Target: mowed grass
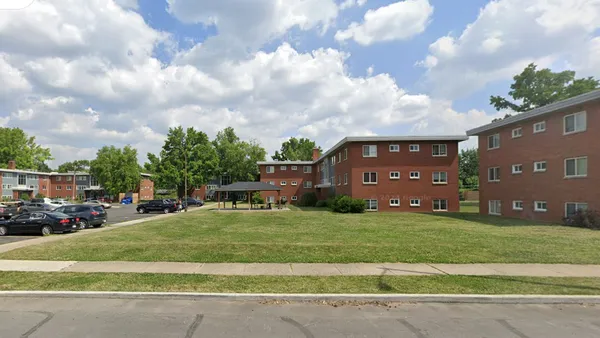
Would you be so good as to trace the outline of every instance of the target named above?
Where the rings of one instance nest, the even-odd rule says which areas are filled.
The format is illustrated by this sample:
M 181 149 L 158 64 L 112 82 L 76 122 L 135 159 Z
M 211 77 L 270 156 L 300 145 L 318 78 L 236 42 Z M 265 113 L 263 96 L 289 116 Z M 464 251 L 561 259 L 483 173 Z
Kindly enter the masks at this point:
M 13 290 L 68 291 L 127 291 L 150 292 L 212 292 L 251 293 L 353 293 L 383 294 L 388 293 L 423 294 L 532 294 L 577 295 L 600 295 L 600 278 L 558 278 L 487 276 L 342 276 L 322 277 L 258 276 L 226 276 L 167 274 L 88 273 L 70 273 L 56 272 L 52 273 L 32 272 L 0 272 L 0 289 L 7 291 Z
M 108 231 L 15 250 L 0 255 L 0 259 L 99 261 L 163 261 L 186 262 L 288 262 L 317 263 L 386 262 L 431 263 L 561 263 L 600 264 L 600 232 L 591 230 L 541 224 L 518 220 L 467 213 L 418 214 L 414 213 L 372 213 L 343 215 L 315 209 L 301 210 L 279 212 L 220 212 L 207 210 L 180 214 L 172 217 Z

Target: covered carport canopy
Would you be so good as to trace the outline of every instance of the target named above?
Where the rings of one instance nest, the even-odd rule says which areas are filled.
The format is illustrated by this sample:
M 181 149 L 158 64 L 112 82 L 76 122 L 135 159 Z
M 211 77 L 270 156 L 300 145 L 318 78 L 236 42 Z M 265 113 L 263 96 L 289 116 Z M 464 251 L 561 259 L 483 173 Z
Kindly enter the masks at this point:
M 232 184 L 220 187 L 214 191 L 218 193 L 217 194 L 218 209 L 220 209 L 220 192 L 246 192 L 248 197 L 249 207 L 250 211 L 252 207 L 252 195 L 254 192 L 269 191 L 278 191 L 278 201 L 281 189 L 280 187 L 268 183 L 262 182 L 237 182 Z

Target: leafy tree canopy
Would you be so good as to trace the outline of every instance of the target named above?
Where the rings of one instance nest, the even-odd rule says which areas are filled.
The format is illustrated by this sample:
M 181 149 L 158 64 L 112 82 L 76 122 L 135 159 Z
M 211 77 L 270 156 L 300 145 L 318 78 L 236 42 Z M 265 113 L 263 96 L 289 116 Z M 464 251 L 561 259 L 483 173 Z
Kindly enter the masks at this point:
M 466 150 L 462 149 L 459 155 L 459 179 L 462 186 L 472 188 L 478 184 L 479 166 L 479 154 L 477 149 L 468 149 Z
M 77 172 L 81 173 L 82 172 L 89 172 L 90 165 L 90 161 L 88 160 L 74 160 L 76 161 L 68 162 L 64 163 L 59 166 L 57 170 L 60 173 Z
M 255 181 L 259 174 L 258 161 L 264 161 L 267 155 L 266 151 L 257 141 L 253 140 L 248 142 L 240 140 L 233 128 L 228 127 L 218 133 L 213 143 L 216 150 L 219 162 L 217 176 L 227 174 L 231 176 L 232 182 L 241 181 Z
M 96 159 L 91 161 L 89 169 L 91 174 L 95 177 L 107 193 L 114 196 L 123 193 L 136 189 L 140 182 L 140 172 L 137 157 L 137 150 L 128 145 L 122 149 L 111 146 L 105 146 L 98 150 Z
M 53 159 L 50 150 L 39 145 L 35 141 L 35 137 L 29 137 L 21 128 L 0 128 L 0 168 L 7 168 L 9 160 L 15 160 L 17 168 L 24 169 L 30 169 L 42 171 L 47 171 L 48 167 L 45 162 Z
M 509 109 L 515 112 L 524 112 L 546 105 L 572 97 L 589 92 L 600 87 L 600 82 L 592 77 L 576 79 L 574 71 L 567 70 L 560 72 L 553 72 L 548 68 L 538 70 L 536 65 L 531 63 L 522 72 L 514 77 L 514 82 L 510 87 L 509 95 L 516 102 L 512 102 L 505 98 L 500 96 L 490 96 L 490 103 L 499 111 L 505 109 Z M 508 114 L 504 118 L 512 115 Z
M 293 137 L 288 140 L 282 143 L 280 151 L 276 151 L 274 156 L 272 156 L 272 160 L 283 161 L 311 161 L 313 149 L 316 147 L 316 143 L 306 138 L 302 138 L 298 139 Z M 320 155 L 322 153 L 322 149 L 318 147 Z

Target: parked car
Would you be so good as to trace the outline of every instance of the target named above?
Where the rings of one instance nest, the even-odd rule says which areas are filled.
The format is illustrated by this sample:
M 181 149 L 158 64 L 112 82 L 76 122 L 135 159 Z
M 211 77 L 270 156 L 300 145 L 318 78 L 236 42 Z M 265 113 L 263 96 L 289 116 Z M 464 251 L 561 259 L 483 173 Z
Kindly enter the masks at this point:
M 9 202 L 4 202 L 2 207 L 0 207 L 0 219 L 5 219 L 7 220 L 13 217 L 22 213 L 22 207 L 25 204 L 19 201 L 11 201 Z
M 79 229 L 83 229 L 88 228 L 91 226 L 97 228 L 103 226 L 107 221 L 107 213 L 103 207 L 98 205 L 88 204 L 84 204 L 80 205 L 68 205 L 59 207 L 54 211 L 57 212 L 62 213 L 79 219 Z
M 10 234 L 25 234 L 36 233 L 44 235 L 49 235 L 53 233 L 60 233 L 76 231 L 78 228 L 78 219 L 61 213 L 51 212 L 34 212 L 19 215 L 8 220 L 0 221 L 0 236 L 4 236 Z
M 159 212 L 167 213 L 174 212 L 178 210 L 176 203 L 170 200 L 152 200 L 146 203 L 138 204 L 136 209 L 138 213 Z
M 37 203 L 52 204 L 53 201 L 49 198 L 34 198 L 29 202 L 32 203 Z
M 190 197 L 188 197 L 187 200 L 187 205 L 192 206 L 203 206 L 205 201 L 197 199 Z
M 104 209 L 108 209 L 112 207 L 112 206 L 110 203 L 102 202 L 98 200 L 90 200 L 83 203 L 85 204 L 94 205 L 98 205 L 103 207 Z
M 58 206 L 50 204 L 42 203 L 30 203 L 32 202 L 24 204 L 21 208 L 21 212 L 19 213 L 27 213 L 41 211 L 51 211 L 55 210 Z

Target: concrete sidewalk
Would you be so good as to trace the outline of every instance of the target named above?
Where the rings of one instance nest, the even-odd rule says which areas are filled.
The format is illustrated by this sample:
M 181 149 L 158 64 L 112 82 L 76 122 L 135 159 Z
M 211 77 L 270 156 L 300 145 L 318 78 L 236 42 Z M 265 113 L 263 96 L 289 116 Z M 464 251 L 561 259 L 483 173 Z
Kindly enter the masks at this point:
M 395 263 L 317 264 L 299 263 L 192 263 L 170 262 L 127 262 L 123 261 L 111 262 L 59 261 L 44 261 L 0 260 L 0 271 L 74 272 L 91 273 L 95 272 L 112 273 L 162 273 L 185 274 L 229 275 L 254 276 L 258 275 L 281 276 L 377 276 L 383 274 L 397 276 L 425 276 L 448 275 L 492 276 L 524 276 L 547 277 L 600 277 L 600 265 L 540 264 L 417 264 Z

